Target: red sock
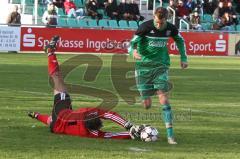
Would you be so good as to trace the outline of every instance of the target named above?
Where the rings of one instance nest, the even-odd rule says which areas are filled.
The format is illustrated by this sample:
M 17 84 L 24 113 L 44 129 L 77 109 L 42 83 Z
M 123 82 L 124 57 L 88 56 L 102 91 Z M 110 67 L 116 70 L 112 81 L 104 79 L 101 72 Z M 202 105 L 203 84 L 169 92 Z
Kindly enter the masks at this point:
M 38 120 L 47 125 L 50 125 L 51 121 L 51 116 L 43 114 L 38 114 L 37 119 Z
M 53 55 L 49 55 L 48 58 L 48 72 L 50 76 L 57 71 L 59 71 L 59 67 L 57 59 L 55 54 L 51 54 Z

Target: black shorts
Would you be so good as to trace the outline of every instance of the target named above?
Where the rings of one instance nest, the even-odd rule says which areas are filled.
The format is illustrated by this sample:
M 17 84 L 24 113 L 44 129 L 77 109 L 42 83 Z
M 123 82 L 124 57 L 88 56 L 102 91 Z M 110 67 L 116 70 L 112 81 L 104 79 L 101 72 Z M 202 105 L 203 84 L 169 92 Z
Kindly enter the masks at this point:
M 54 103 L 52 111 L 52 123 L 51 121 L 50 128 L 51 132 L 53 132 L 53 127 L 57 119 L 58 115 L 62 110 L 67 109 L 71 109 L 72 111 L 71 99 L 69 95 L 69 94 L 62 92 L 64 93 L 59 93 L 54 96 Z

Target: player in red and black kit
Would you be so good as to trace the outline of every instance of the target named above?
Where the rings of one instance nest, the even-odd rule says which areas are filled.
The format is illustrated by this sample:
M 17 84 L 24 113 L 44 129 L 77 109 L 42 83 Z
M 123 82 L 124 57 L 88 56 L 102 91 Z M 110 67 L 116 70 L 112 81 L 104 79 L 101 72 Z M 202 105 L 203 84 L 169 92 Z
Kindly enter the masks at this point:
M 52 115 L 47 115 L 36 112 L 28 112 L 28 116 L 29 116 L 42 122 L 50 127 L 51 132 L 58 134 L 64 134 L 78 136 L 82 137 L 99 138 L 129 139 L 134 138 L 138 138 L 140 134 L 142 127 L 135 126 L 129 121 L 127 121 L 115 112 L 110 111 L 106 111 L 102 109 L 94 108 L 80 108 L 76 110 L 72 110 L 71 100 L 69 95 L 67 92 L 61 73 L 55 53 L 56 48 L 56 44 L 59 39 L 59 36 L 54 36 L 50 42 L 45 48 L 45 51 L 48 55 L 48 71 L 49 75 L 52 79 L 54 84 L 54 103 L 52 113 Z M 102 119 L 107 119 L 112 121 L 118 124 L 128 131 L 118 133 L 106 132 L 101 131 L 100 129 L 103 125 L 102 124 Z

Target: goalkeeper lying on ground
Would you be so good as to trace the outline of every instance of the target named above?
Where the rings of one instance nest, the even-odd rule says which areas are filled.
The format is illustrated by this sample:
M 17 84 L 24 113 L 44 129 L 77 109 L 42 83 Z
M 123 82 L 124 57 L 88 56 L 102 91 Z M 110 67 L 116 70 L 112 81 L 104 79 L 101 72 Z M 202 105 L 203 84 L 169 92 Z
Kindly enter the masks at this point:
M 28 112 L 29 116 L 42 122 L 50 127 L 51 132 L 58 134 L 64 134 L 78 136 L 82 137 L 99 138 L 129 139 L 134 138 L 139 138 L 140 132 L 144 126 L 135 126 L 130 122 L 123 119 L 120 115 L 115 112 L 107 111 L 101 109 L 95 108 L 80 108 L 77 110 L 72 110 L 71 100 L 69 95 L 67 92 L 59 67 L 55 53 L 56 48 L 56 44 L 60 37 L 55 36 L 45 48 L 45 52 L 48 54 L 48 69 L 49 75 L 52 79 L 54 84 L 54 103 L 52 113 L 52 115 L 48 115 L 42 114 L 35 112 Z M 108 119 L 118 124 L 126 129 L 127 131 L 118 133 L 106 132 L 101 131 L 100 129 L 103 125 L 101 119 Z

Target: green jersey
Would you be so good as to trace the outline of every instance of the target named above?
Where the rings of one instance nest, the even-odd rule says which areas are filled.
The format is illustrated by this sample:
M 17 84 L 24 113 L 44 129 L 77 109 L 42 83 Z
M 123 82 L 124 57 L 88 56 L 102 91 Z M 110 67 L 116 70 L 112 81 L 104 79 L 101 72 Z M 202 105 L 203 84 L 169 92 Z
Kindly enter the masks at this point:
M 180 53 L 182 63 L 183 62 L 187 62 L 187 58 L 184 39 L 182 37 L 179 33 L 177 28 L 172 24 L 168 22 L 166 24 L 161 30 L 156 28 L 154 22 L 154 20 L 150 20 L 141 24 L 137 30 L 133 38 L 130 43 L 130 48 L 129 46 L 128 52 L 132 55 L 134 49 L 137 49 L 138 52 L 141 56 L 141 60 L 137 60 L 136 63 L 137 66 L 146 66 L 151 67 L 151 65 L 154 67 L 159 66 L 168 68 L 170 65 L 170 59 L 167 46 L 169 44 L 167 43 L 169 38 L 172 37 L 176 43 Z

